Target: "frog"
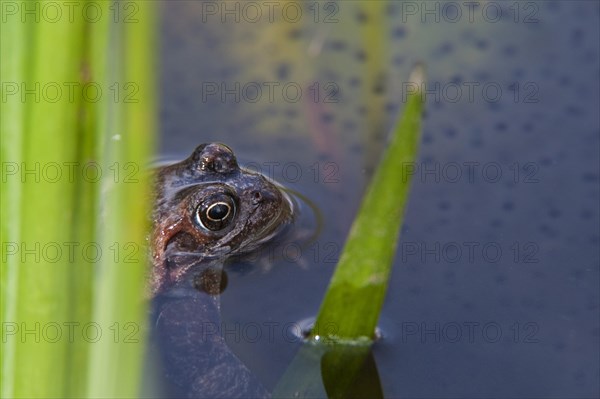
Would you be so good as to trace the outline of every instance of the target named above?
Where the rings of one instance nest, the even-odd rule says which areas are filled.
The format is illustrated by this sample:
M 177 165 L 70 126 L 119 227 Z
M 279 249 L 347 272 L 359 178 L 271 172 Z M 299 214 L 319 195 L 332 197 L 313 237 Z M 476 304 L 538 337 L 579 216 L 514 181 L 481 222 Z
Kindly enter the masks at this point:
M 149 286 L 153 296 L 180 282 L 193 266 L 188 262 L 178 262 L 177 255 L 186 255 L 195 258 L 197 263 L 223 262 L 230 257 L 251 252 L 276 236 L 293 220 L 293 202 L 280 185 L 260 174 L 240 167 L 231 148 L 221 143 L 200 144 L 186 160 L 159 168 L 155 181 L 155 198 L 152 216 L 153 226 L 152 241 L 153 252 L 152 259 L 153 267 Z
M 152 245 L 151 258 L 152 268 L 148 283 L 152 306 L 152 336 L 160 358 L 160 369 L 166 384 L 166 396 L 189 397 L 268 397 L 269 393 L 245 365 L 230 349 L 219 331 L 221 324 L 219 295 L 227 285 L 224 265 L 228 259 L 255 251 L 272 241 L 292 225 L 295 218 L 294 201 L 281 185 L 258 173 L 240 166 L 232 149 L 223 143 L 206 143 L 197 146 L 190 156 L 182 161 L 161 167 L 155 172 L 154 204 L 151 216 L 152 224 L 150 239 Z

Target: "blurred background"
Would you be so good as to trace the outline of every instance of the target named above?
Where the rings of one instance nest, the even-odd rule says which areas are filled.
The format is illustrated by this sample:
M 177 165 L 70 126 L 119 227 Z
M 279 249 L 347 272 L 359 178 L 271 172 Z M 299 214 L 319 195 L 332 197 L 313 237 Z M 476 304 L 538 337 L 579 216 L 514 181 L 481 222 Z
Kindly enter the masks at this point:
M 314 244 L 299 251 L 286 246 L 275 250 L 288 253 L 268 272 L 232 272 L 222 300 L 224 317 L 232 329 L 252 323 L 290 323 L 315 315 L 361 198 L 394 121 L 413 86 L 406 80 L 415 63 L 424 62 L 428 73 L 425 91 L 426 110 L 419 162 L 398 173 L 399 179 L 413 173 L 413 186 L 386 301 L 380 322 L 384 337 L 373 350 L 386 397 L 593 397 L 599 394 L 599 252 L 599 3 L 584 1 L 501 2 L 375 2 L 343 1 L 300 3 L 176 2 L 161 7 L 160 154 L 167 158 L 185 157 L 197 143 L 216 141 L 228 143 L 242 160 L 311 199 L 322 213 L 324 226 Z M 228 341 L 235 351 L 267 385 L 274 385 L 298 347 L 279 333 L 272 339 L 264 335 L 251 344 L 234 333 Z

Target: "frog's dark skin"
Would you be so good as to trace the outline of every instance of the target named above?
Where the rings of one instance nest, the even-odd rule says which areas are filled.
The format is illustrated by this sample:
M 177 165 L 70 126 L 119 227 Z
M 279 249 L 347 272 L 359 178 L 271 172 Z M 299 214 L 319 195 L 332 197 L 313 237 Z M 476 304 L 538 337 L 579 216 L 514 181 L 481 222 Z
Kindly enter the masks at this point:
M 206 263 L 212 260 L 223 261 L 230 256 L 251 251 L 267 240 L 291 219 L 291 207 L 288 199 L 277 186 L 263 176 L 240 168 L 231 149 L 223 144 L 212 143 L 198 146 L 191 156 L 183 161 L 160 169 L 156 179 L 156 196 L 153 217 L 153 271 L 151 279 L 151 292 L 156 294 L 179 282 L 191 267 L 187 264 L 177 264 L 170 255 L 189 254 Z M 221 221 L 210 220 L 211 210 L 217 217 L 222 215 L 229 206 L 230 214 Z M 218 208 L 209 208 L 216 203 Z
M 278 186 L 261 175 L 240 168 L 231 149 L 223 144 L 212 143 L 198 146 L 190 157 L 178 163 L 159 169 L 156 176 L 155 203 L 152 218 L 153 267 L 150 279 L 150 290 L 153 297 L 154 336 L 157 341 L 163 362 L 163 373 L 168 382 L 167 395 L 182 397 L 264 397 L 269 395 L 246 367 L 231 351 L 218 331 L 220 327 L 219 302 L 215 290 L 205 286 L 202 293 L 198 281 L 207 280 L 198 276 L 220 276 L 222 264 L 229 257 L 252 251 L 268 241 L 292 221 L 292 204 Z M 221 280 L 213 278 L 212 287 L 220 287 Z

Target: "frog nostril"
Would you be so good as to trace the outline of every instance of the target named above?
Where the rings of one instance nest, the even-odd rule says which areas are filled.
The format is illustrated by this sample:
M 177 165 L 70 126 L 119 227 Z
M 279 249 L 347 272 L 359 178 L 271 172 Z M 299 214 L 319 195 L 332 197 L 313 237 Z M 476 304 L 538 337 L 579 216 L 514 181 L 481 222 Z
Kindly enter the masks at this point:
M 263 198 L 263 197 L 260 191 L 254 191 L 252 194 L 252 199 L 254 204 L 257 204 L 261 202 Z

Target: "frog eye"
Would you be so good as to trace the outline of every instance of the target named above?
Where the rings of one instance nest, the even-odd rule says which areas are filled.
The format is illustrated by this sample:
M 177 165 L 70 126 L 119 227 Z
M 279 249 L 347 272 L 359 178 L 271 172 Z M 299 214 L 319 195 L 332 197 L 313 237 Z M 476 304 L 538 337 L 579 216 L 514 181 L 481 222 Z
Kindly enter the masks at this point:
M 196 221 L 200 226 L 208 230 L 213 231 L 221 230 L 228 226 L 234 217 L 236 209 L 234 200 L 230 195 L 224 194 L 218 194 L 206 198 L 196 209 L 195 215 Z

